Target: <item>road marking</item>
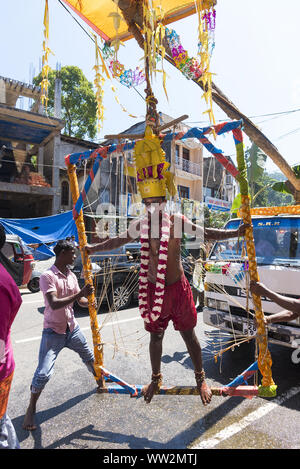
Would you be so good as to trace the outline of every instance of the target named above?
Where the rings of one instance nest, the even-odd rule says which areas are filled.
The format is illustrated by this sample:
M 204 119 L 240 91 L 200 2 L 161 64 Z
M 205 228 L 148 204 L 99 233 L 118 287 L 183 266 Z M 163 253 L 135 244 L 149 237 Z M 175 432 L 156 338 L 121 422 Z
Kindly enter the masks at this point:
M 106 324 L 102 324 L 104 325 L 100 328 L 103 329 L 108 326 L 113 325 L 119 324 L 127 322 L 135 321 L 136 320 L 141 319 L 141 316 L 137 316 L 139 317 L 135 317 L 128 319 L 121 320 L 117 321 L 109 322 Z M 89 327 L 84 327 L 86 328 L 81 328 L 81 330 L 87 330 L 91 328 Z
M 27 339 L 15 340 L 16 345 L 17 344 L 19 343 L 23 343 L 39 340 L 41 339 L 41 336 L 35 336 L 37 337 L 32 337 Z
M 22 305 L 29 304 L 37 303 L 40 302 L 44 302 L 44 300 L 42 299 L 40 300 L 38 300 L 26 302 L 22 302 Z
M 128 318 L 130 319 L 125 319 L 117 321 L 109 322 L 106 325 L 105 323 L 101 329 L 108 326 L 113 325 L 119 324 L 127 322 L 135 321 L 140 319 L 141 321 L 141 316 L 137 316 L 139 317 Z M 40 335 L 41 336 L 37 336 L 25 339 L 15 340 L 16 345 L 17 344 L 19 343 L 23 343 L 40 340 L 42 336 Z M 89 330 L 91 328 L 89 327 L 84 327 L 79 329 L 81 329 L 81 331 Z
M 247 416 L 242 419 L 237 423 L 232 424 L 218 433 L 213 437 L 202 441 L 198 444 L 191 446 L 190 449 L 208 449 L 213 448 L 220 443 L 238 433 L 253 423 L 281 405 L 287 400 L 300 393 L 300 386 L 295 386 L 280 396 L 274 399 L 273 401 L 261 406 L 260 408 L 254 411 Z

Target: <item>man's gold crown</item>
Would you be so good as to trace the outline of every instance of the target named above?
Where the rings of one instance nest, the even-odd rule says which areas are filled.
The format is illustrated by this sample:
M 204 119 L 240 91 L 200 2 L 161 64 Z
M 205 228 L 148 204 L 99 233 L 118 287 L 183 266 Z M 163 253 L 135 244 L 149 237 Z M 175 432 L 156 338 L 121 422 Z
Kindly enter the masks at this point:
M 143 140 L 137 142 L 134 150 L 134 154 L 137 176 L 137 185 L 142 198 L 142 199 L 152 197 L 166 197 L 168 191 L 171 196 L 175 196 L 177 192 L 174 182 L 174 175 L 169 171 L 167 171 L 170 165 L 165 159 L 165 153 L 161 147 L 159 137 L 154 135 L 151 127 L 147 125 L 145 132 L 145 136 Z

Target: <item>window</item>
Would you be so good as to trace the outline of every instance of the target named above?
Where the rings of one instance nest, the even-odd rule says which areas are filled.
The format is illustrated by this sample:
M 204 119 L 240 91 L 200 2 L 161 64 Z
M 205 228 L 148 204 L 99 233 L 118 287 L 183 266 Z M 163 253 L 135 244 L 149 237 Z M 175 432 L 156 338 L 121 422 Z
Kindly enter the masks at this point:
M 212 196 L 212 189 L 208 187 L 205 187 L 204 185 L 203 190 L 203 196 L 213 197 Z
M 182 150 L 182 155 L 183 159 L 188 160 L 189 162 L 190 158 L 190 152 L 187 148 L 183 147 Z
M 180 153 L 180 149 L 179 145 L 175 145 L 175 160 L 177 165 L 179 163 Z
M 10 243 L 6 242 L 3 247 L 1 251 L 4 256 L 8 259 L 12 261 L 14 261 L 14 254 L 13 245 Z
M 189 197 L 189 187 L 178 185 L 178 194 L 180 198 L 184 198 L 188 199 Z
M 232 176 L 230 175 L 226 175 L 226 183 L 227 185 L 231 185 L 232 183 Z
M 297 218 L 276 216 L 274 217 L 252 219 L 256 254 L 258 265 L 275 264 L 273 265 L 295 266 L 299 267 L 300 263 L 300 220 Z M 242 254 L 242 247 L 243 243 L 238 243 L 237 238 L 231 238 L 233 239 L 217 242 L 211 254 L 210 258 L 224 261 L 231 260 L 240 259 Z M 240 225 L 240 220 L 232 220 L 224 227 L 227 229 L 235 229 Z
M 69 184 L 67 181 L 63 181 L 61 184 L 61 205 L 66 206 L 70 205 L 69 204 Z

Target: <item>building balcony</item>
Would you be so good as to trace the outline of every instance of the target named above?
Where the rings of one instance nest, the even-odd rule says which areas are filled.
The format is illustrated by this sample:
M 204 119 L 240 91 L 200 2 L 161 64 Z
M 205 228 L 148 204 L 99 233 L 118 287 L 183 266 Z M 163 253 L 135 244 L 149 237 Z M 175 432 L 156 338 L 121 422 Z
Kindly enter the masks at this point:
M 52 197 L 56 193 L 55 189 L 48 184 L 30 184 L 22 182 L 5 182 L 0 180 L 0 193 L 17 193 L 25 195 L 26 194 L 47 195 Z
M 197 179 L 202 177 L 202 165 L 190 161 L 184 158 L 176 156 L 175 165 L 176 169 L 179 170 L 186 172 L 184 173 L 189 173 L 189 175 L 193 176 L 192 179 Z

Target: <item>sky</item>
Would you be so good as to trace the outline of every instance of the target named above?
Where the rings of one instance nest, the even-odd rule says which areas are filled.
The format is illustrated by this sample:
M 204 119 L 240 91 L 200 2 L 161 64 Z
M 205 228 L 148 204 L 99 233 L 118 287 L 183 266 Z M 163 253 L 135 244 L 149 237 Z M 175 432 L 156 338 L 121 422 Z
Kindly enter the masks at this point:
M 262 130 L 291 165 L 300 162 L 299 144 L 300 140 L 300 62 L 296 51 L 300 41 L 300 0 L 290 0 L 283 6 L 282 0 L 217 0 L 216 43 L 211 63 L 211 70 L 214 74 L 214 82 L 230 100 Z M 32 70 L 38 75 L 41 66 L 43 30 L 44 0 L 0 0 L 0 76 L 30 83 Z M 94 82 L 95 48 L 91 40 L 57 0 L 49 0 L 50 29 L 49 46 L 55 55 L 50 55 L 49 64 L 54 70 L 57 64 L 79 66 L 90 81 Z M 189 116 L 184 122 L 191 126 L 203 127 L 209 124 L 204 113 L 206 107 L 201 90 L 196 84 L 188 80 L 177 70 L 166 62 L 168 100 L 163 89 L 160 73 L 152 87 L 158 100 L 158 110 L 175 118 L 185 114 Z M 105 82 L 104 89 L 105 122 L 98 136 L 99 142 L 107 134 L 118 133 L 143 120 L 145 115 L 144 84 L 138 87 L 139 94 L 114 80 L 113 84 L 117 90 L 116 95 L 128 113 L 123 111 L 116 101 L 110 87 L 112 83 Z M 197 54 L 197 17 L 194 15 L 171 25 L 180 36 L 181 43 L 191 57 Z M 119 60 L 129 69 L 142 64 L 142 53 L 135 40 L 126 42 L 119 55 Z M 215 144 L 235 160 L 233 136 L 218 137 Z M 214 104 L 213 108 L 216 120 L 228 120 L 227 116 Z M 271 172 L 279 170 L 268 157 L 266 169 Z M 77 18 L 89 33 L 88 26 Z M 245 136 L 246 148 L 251 144 Z M 135 119 L 129 117 L 129 113 L 135 115 Z M 205 150 L 204 156 L 209 156 Z

